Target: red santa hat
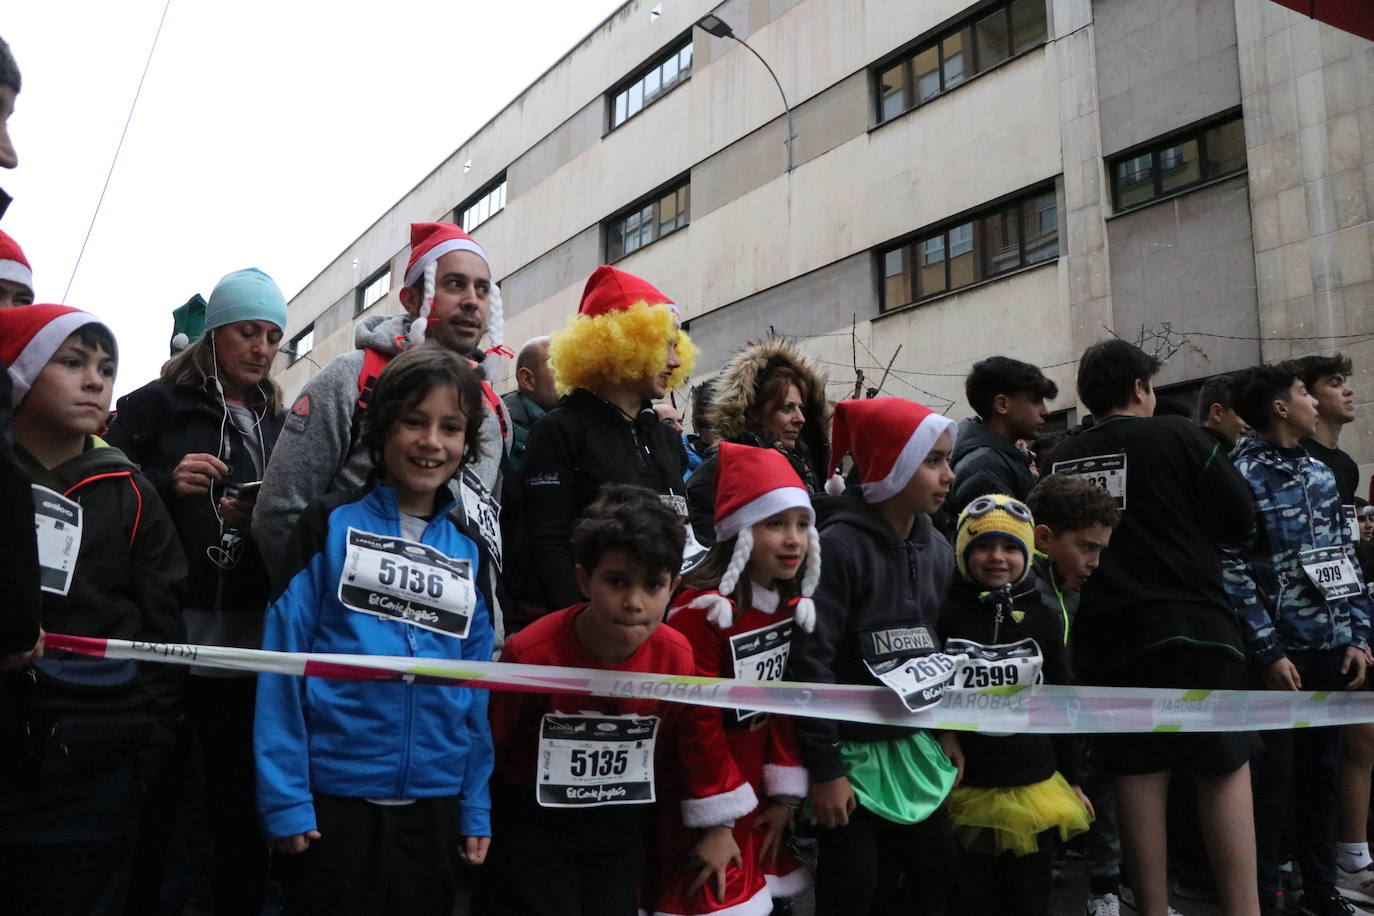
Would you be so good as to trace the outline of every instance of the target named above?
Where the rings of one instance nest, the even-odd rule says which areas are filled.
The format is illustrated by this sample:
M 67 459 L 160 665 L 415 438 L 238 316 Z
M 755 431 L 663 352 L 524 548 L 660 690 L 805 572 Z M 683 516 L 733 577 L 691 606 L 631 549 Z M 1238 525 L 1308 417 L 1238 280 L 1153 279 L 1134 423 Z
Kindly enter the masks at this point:
M 31 268 L 21 248 L 15 240 L 4 232 L 0 230 L 0 280 L 5 280 L 20 284 L 28 288 L 32 293 L 33 287 L 33 281 Z
M 602 265 L 595 270 L 586 283 L 577 314 L 595 317 L 626 310 L 638 303 L 667 306 L 676 320 L 680 315 L 675 303 L 660 291 L 642 278 L 608 265 Z
M 411 223 L 411 254 L 403 279 L 403 285 L 411 286 L 423 277 L 425 284 L 420 310 L 409 330 L 409 339 L 412 344 L 422 343 L 425 339 L 434 297 L 437 277 L 437 263 L 444 255 L 454 251 L 469 251 L 482 259 L 490 275 L 491 267 L 484 249 L 456 224 L 442 222 Z M 499 288 L 493 280 L 490 286 L 487 334 L 490 347 L 487 354 L 488 374 L 492 374 L 497 368 L 494 364 L 498 356 L 505 355 L 503 307 Z
M 69 336 L 81 327 L 88 324 L 104 324 L 88 312 L 64 305 L 43 304 L 0 310 L 0 361 L 7 366 L 13 389 L 13 404 L 17 407 L 24 399 L 38 375 Z
M 852 455 L 863 485 L 862 494 L 867 503 L 879 502 L 894 496 L 905 487 L 942 434 L 948 433 L 952 444 L 958 432 L 956 422 L 916 403 L 900 397 L 840 401 L 835 405 L 831 442 L 831 469 L 834 475 L 826 485 L 827 491 L 835 495 L 845 488 L 839 473 L 844 456 Z
M 733 554 L 716 592 L 701 595 L 690 606 L 708 610 L 708 619 L 727 630 L 733 623 L 733 606 L 724 596 L 733 593 L 750 559 L 753 548 L 752 526 L 788 509 L 804 509 L 813 524 L 809 532 L 806 565 L 802 585 L 802 595 L 795 612 L 796 621 L 807 632 L 814 631 L 815 613 L 812 598 L 820 573 L 820 551 L 818 535 L 814 527 L 815 516 L 809 493 L 786 456 L 778 450 L 722 442 L 718 448 L 715 499 L 715 531 L 718 543 L 736 537 Z

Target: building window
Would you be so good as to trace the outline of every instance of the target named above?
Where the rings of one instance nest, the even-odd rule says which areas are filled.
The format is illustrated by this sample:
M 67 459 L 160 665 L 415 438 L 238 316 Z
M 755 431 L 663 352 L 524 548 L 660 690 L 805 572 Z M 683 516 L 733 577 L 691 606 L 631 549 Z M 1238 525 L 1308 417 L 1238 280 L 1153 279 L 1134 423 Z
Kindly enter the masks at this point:
M 456 208 L 454 220 L 466 232 L 470 232 L 503 209 L 506 202 L 507 181 L 504 173 Z
M 1243 120 L 1239 114 L 1232 114 L 1220 121 L 1215 121 L 1112 159 L 1109 164 L 1116 211 L 1125 211 L 1196 185 L 1245 170 L 1246 160 Z
M 313 324 L 290 340 L 290 349 L 292 357 L 292 363 L 306 356 L 313 349 L 314 339 L 314 330 Z
M 1045 41 L 1047 32 L 1044 0 L 1011 0 L 958 23 L 936 39 L 923 43 L 875 69 L 878 124 L 892 119 Z
M 679 183 L 657 192 L 628 210 L 613 217 L 606 223 L 607 261 L 614 262 L 687 225 L 689 218 L 690 179 L 685 179 Z
M 356 290 L 356 297 L 355 314 L 359 314 L 369 308 L 388 294 L 391 287 L 391 272 L 389 263 L 385 268 L 381 269 Z
M 693 55 L 693 46 L 690 36 L 637 73 L 610 93 L 610 128 L 614 129 L 664 95 L 691 75 Z
M 881 298 L 884 311 L 963 287 L 1058 256 L 1058 216 L 1054 187 L 1043 187 L 1021 197 L 949 223 L 918 232 L 913 239 L 878 251 L 882 276 Z

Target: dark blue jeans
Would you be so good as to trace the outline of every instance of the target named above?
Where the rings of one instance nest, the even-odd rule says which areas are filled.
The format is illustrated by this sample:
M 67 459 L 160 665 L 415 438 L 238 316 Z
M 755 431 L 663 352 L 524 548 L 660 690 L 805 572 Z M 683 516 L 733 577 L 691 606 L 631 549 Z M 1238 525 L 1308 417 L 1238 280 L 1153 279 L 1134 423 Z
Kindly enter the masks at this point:
M 1335 860 L 1334 837 L 1336 794 L 1335 784 L 1341 748 L 1340 727 L 1261 731 L 1263 749 L 1252 763 L 1252 782 L 1254 787 L 1259 889 L 1262 899 L 1271 898 L 1280 889 L 1278 867 L 1282 829 L 1290 798 L 1293 802 L 1294 850 L 1303 880 L 1304 895 L 1320 899 L 1335 893 Z M 1340 672 L 1346 649 L 1339 649 L 1288 653 L 1288 657 L 1300 674 L 1303 690 L 1343 690 L 1350 677 Z

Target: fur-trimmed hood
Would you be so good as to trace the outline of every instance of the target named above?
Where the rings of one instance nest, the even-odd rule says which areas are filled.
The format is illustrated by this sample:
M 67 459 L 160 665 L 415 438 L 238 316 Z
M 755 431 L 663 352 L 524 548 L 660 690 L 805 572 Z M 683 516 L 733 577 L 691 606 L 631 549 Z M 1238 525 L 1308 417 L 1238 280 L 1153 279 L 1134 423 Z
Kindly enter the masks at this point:
M 733 356 L 716 378 L 711 407 L 706 411 L 713 441 L 753 442 L 755 436 L 747 427 L 746 410 L 752 406 L 771 363 L 789 367 L 804 379 L 809 390 L 803 408 L 806 421 L 799 438 L 799 446 L 821 482 L 827 477 L 828 443 L 830 412 L 826 396 L 827 378 L 785 338 L 770 337 L 762 341 L 750 344 Z

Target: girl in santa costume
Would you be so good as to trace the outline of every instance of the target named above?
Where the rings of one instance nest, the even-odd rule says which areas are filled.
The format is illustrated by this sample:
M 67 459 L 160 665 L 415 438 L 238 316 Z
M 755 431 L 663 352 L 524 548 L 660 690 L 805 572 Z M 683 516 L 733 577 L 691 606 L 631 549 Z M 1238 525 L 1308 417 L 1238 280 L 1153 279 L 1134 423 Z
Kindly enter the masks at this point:
M 810 596 L 820 575 L 819 543 L 813 532 L 814 514 L 805 486 L 782 452 L 726 442 L 720 446 L 715 505 L 716 544 L 703 561 L 684 576 L 684 588 L 667 620 L 693 644 L 697 675 L 762 681 L 782 679 L 794 626 L 810 631 L 816 619 Z M 763 713 L 691 706 L 690 711 L 710 745 L 722 748 L 764 802 L 755 811 L 735 821 L 733 831 L 741 856 L 740 867 L 728 873 L 724 888 L 694 885 L 690 872 L 672 869 L 659 876 L 654 910 L 658 916 L 703 916 L 707 914 L 766 916 L 774 909 L 773 898 L 793 897 L 810 883 L 806 870 L 781 846 L 782 832 L 808 790 L 791 719 Z M 693 841 L 692 833 L 666 817 L 660 831 L 660 862 L 680 862 Z

